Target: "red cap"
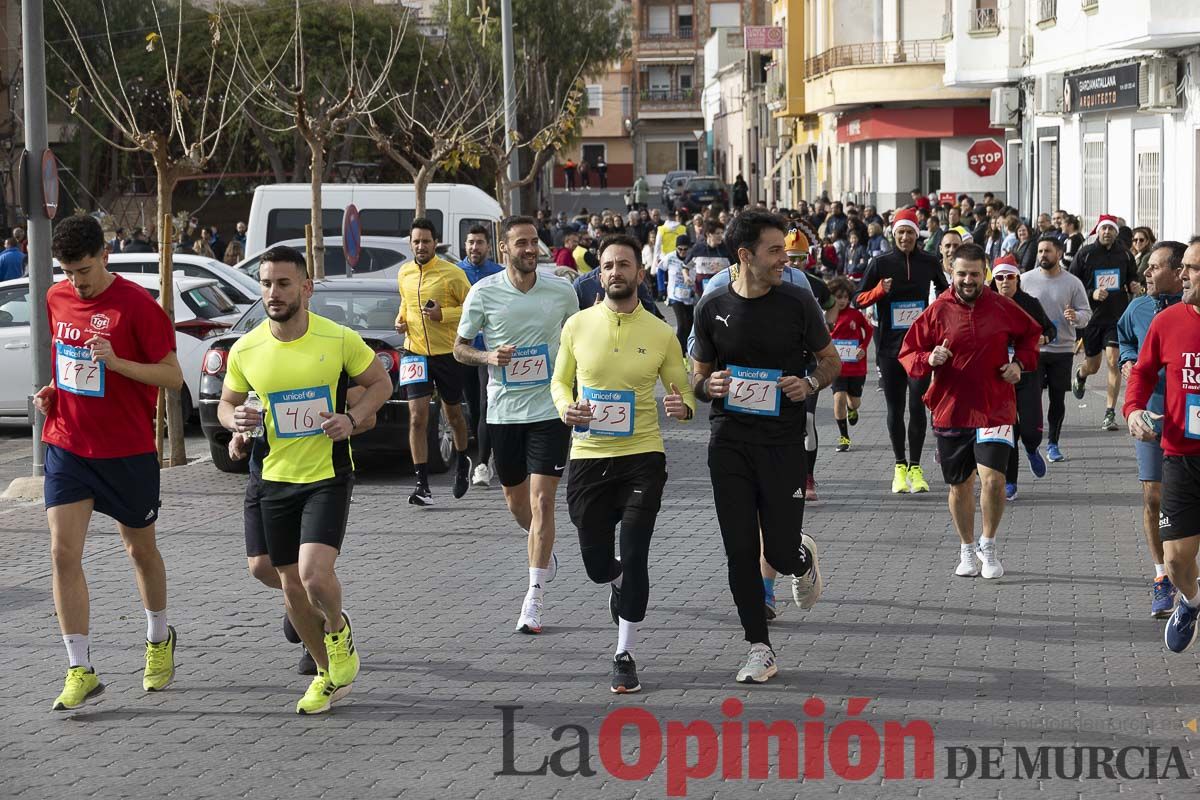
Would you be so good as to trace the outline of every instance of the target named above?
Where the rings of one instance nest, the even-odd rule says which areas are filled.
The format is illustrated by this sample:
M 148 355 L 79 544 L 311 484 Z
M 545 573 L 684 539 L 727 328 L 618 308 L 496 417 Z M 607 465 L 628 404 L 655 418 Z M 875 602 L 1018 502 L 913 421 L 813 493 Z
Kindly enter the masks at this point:
M 1117 217 L 1103 213 L 1099 218 L 1096 225 L 1092 230 L 1091 234 L 1096 235 L 1100 226 L 1109 225 L 1119 232 L 1119 223 Z
M 1007 253 L 994 260 L 993 267 L 1006 264 L 1019 268 L 1019 265 L 1015 258 L 1011 253 Z
M 910 226 L 919 233 L 920 228 L 916 211 L 914 208 L 904 208 L 897 211 L 893 214 L 891 226 L 893 231 L 905 225 Z

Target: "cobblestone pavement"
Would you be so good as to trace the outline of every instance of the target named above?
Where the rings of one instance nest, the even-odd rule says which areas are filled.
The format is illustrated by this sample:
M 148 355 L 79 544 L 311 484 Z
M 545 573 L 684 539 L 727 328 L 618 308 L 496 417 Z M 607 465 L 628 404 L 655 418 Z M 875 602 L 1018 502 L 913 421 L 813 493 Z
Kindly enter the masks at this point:
M 587 581 L 559 493 L 561 571 L 548 591 L 544 634 L 531 638 L 511 632 L 526 585 L 525 546 L 496 489 L 474 490 L 456 503 L 443 476 L 433 483 L 439 506 L 419 511 L 406 505 L 410 477 L 375 471 L 361 475 L 340 568 L 364 666 L 352 694 L 325 717 L 300 718 L 291 709 L 308 680 L 293 673 L 299 650 L 281 638 L 281 597 L 252 580 L 245 569 L 241 528 L 242 477 L 222 474 L 204 461 L 164 473 L 164 507 L 159 530 L 170 582 L 170 617 L 179 632 L 178 679 L 166 693 L 145 696 L 139 687 L 144 617 L 112 522 L 97 518 L 84 560 L 92 592 L 93 660 L 109 688 L 100 700 L 68 715 L 47 710 L 64 674 L 64 655 L 53 613 L 45 516 L 37 505 L 0 504 L 0 532 L 8 553 L 0 564 L 0 608 L 10 625 L 0 647 L 9 680 L 0 744 L 4 797 L 336 798 L 659 798 L 685 787 L 688 797 L 1012 798 L 1195 797 L 1196 736 L 1183 725 L 1200 714 L 1196 655 L 1172 656 L 1161 645 L 1162 623 L 1149 618 L 1151 568 L 1140 531 L 1140 495 L 1129 437 L 1099 430 L 1102 396 L 1091 391 L 1084 409 L 1070 397 L 1063 447 L 1070 459 L 1037 483 L 1024 471 L 1020 498 L 1007 508 L 1000 549 L 1007 574 L 999 581 L 953 578 L 957 549 L 929 444 L 925 463 L 935 490 L 920 496 L 890 496 L 891 459 L 883 428 L 882 396 L 869 388 L 851 452 L 837 455 L 828 397 L 818 415 L 824 445 L 817 468 L 821 501 L 808 509 L 806 529 L 818 538 L 826 586 L 821 604 L 805 613 L 789 605 L 772 629 L 782 672 L 766 686 L 746 688 L 732 681 L 746 651 L 728 591 L 705 465 L 706 424 L 667 428 L 669 482 L 651 552 L 652 602 L 636 653 L 645 691 L 618 699 L 607 688 L 615 632 L 608 620 L 605 590 Z M 1144 748 L 1126 753 L 1125 773 L 1148 770 L 1146 748 L 1159 747 L 1157 772 L 1163 772 L 1173 746 L 1186 779 L 1112 778 L 1071 781 L 1075 750 L 1065 750 L 1067 778 L 1056 777 L 1053 750 L 1043 751 L 1048 778 L 1019 778 L 1019 747 Z M 914 747 L 908 747 L 903 778 L 887 777 L 875 745 L 891 721 L 929 721 L 935 737 L 933 776 L 914 780 Z M 743 740 L 752 723 L 790 722 L 802 730 L 799 780 L 771 746 L 767 778 L 751 774 Z M 978 762 L 997 757 L 1002 779 L 947 778 L 954 747 L 969 747 Z M 640 749 L 629 726 L 621 748 L 601 732 L 604 719 L 619 709 L 646 724 Z M 695 720 L 708 720 L 728 750 L 677 745 Z M 805 768 L 804 754 L 825 740 L 824 776 Z M 511 769 L 505 770 L 504 728 L 500 706 L 512 706 Z M 685 762 L 716 773 L 680 784 Z M 555 774 L 529 774 L 560 748 Z M 850 766 L 866 760 L 862 779 L 847 781 L 847 747 Z M 1082 751 L 1084 775 L 1104 750 Z M 850 697 L 869 701 L 851 716 Z

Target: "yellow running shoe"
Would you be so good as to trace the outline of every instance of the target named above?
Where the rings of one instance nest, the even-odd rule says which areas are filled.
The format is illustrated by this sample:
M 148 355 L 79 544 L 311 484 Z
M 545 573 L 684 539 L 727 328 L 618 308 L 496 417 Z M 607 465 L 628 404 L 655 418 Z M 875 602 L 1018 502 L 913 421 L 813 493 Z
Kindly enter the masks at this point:
M 159 691 L 166 688 L 172 681 L 175 673 L 173 657 L 177 639 L 175 630 L 172 626 L 168 626 L 168 637 L 164 642 L 158 643 L 146 642 L 146 663 L 143 680 L 143 687 L 145 691 Z
M 903 464 L 895 464 L 894 476 L 891 491 L 894 493 L 909 493 L 909 488 L 907 480 L 908 472 L 907 465 Z
M 923 475 L 922 468 L 918 465 L 912 465 L 908 467 L 907 474 L 908 480 L 911 485 L 911 491 L 914 493 L 926 493 L 930 491 L 930 487 Z
M 93 668 L 79 666 L 69 668 L 67 672 L 62 693 L 57 698 L 52 707 L 56 711 L 76 709 L 90 698 L 103 693 L 105 686 L 101 683 Z
M 305 693 L 296 705 L 296 713 L 302 715 L 311 715 L 323 713 L 329 710 L 332 703 L 347 695 L 351 690 L 351 685 L 337 686 L 331 681 L 325 671 L 318 668 L 318 673 L 313 679 Z
M 324 639 L 329 665 L 328 671 L 330 680 L 338 687 L 347 686 L 353 682 L 359 672 L 360 662 L 354 643 L 351 625 L 348 615 L 343 612 L 343 616 L 345 623 L 337 633 L 325 633 Z

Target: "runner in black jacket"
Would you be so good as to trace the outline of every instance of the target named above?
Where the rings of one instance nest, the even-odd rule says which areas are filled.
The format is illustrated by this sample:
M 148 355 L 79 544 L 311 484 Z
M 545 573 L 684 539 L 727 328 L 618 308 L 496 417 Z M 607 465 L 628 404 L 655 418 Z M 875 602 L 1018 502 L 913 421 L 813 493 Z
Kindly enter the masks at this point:
M 876 338 L 877 364 L 880 370 L 887 409 L 887 425 L 895 457 L 892 493 L 927 492 L 929 488 L 919 463 L 928 425 L 926 410 L 922 398 L 929 385 L 929 378 L 911 381 L 897 357 L 903 338 L 914 320 L 928 305 L 931 284 L 936 287 L 939 294 L 949 287 L 939 259 L 917 247 L 919 232 L 915 209 L 902 209 L 894 214 L 892 226 L 895 249 L 871 260 L 863 277 L 862 288 L 854 300 L 859 307 L 877 306 L 878 330 Z M 909 414 L 907 459 L 905 449 L 906 435 L 904 411 L 906 389 Z

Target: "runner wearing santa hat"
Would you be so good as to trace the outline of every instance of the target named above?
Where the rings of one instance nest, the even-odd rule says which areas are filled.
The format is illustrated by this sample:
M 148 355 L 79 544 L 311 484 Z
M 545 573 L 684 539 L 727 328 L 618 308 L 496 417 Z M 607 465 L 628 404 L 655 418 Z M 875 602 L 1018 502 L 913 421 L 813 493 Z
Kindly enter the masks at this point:
M 1046 473 L 1046 463 L 1039 451 L 1043 434 L 1043 417 L 1040 372 L 1031 368 L 1022 370 L 1021 379 L 1016 385 L 1017 421 L 1014 442 L 1023 444 L 1034 478 L 1043 478 Z M 998 293 L 1011 299 L 1040 325 L 1042 331 L 1039 346 L 1057 337 L 1057 328 L 1049 319 L 1039 300 L 1023 290 L 1020 285 L 1020 269 L 1013 254 L 1006 254 L 995 261 L 992 268 L 993 279 L 991 285 Z M 1010 501 L 1017 499 L 1019 466 L 1018 447 L 1010 447 L 1005 479 L 1005 497 Z
M 1086 379 L 1100 370 L 1101 354 L 1105 353 L 1108 373 L 1106 412 L 1102 424 L 1102 430 L 1115 431 L 1120 429 L 1114 414 L 1121 383 L 1117 323 L 1128 305 L 1133 286 L 1138 280 L 1136 263 L 1132 255 L 1118 240 L 1120 222 L 1115 216 L 1101 215 L 1093 232 L 1097 238 L 1078 252 L 1071 264 L 1070 272 L 1079 278 L 1088 292 L 1093 315 L 1083 334 L 1085 361 L 1075 373 L 1071 389 L 1077 399 L 1084 399 Z
M 901 344 L 907 331 L 928 305 L 932 284 L 940 295 L 949 285 L 939 259 L 917 247 L 919 228 L 915 209 L 907 208 L 896 212 L 891 223 L 895 248 L 871 260 L 864 274 L 861 290 L 854 299 L 860 308 L 876 305 L 878 320 L 876 363 L 880 371 L 887 410 L 887 425 L 895 457 L 892 493 L 927 492 L 929 487 L 919 463 L 928 426 L 927 412 L 921 397 L 929 387 L 930 374 L 911 379 L 898 359 Z M 906 402 L 909 410 L 909 424 L 906 432 L 904 414 Z

